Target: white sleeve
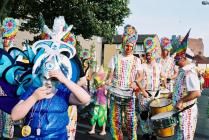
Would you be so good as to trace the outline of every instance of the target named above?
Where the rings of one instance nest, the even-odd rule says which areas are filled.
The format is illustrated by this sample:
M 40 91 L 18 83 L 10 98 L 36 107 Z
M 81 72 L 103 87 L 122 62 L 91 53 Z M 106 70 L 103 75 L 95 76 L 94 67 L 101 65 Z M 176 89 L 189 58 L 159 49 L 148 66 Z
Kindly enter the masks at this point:
M 143 70 L 142 67 L 141 61 L 138 57 L 136 60 L 136 70 L 138 71 L 142 71 Z
M 115 64 L 114 60 L 115 56 L 113 56 L 110 61 L 108 65 L 108 68 L 113 69 L 115 68 Z
M 200 82 L 198 77 L 196 73 L 192 72 L 188 73 L 188 75 L 186 77 L 186 85 L 187 91 L 199 91 L 200 89 Z

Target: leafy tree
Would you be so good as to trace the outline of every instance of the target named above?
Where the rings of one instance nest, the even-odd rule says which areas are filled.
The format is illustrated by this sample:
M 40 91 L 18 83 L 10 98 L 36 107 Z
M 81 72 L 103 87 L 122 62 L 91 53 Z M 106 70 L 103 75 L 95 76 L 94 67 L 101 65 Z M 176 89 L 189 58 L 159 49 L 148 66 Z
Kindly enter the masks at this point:
M 27 22 L 21 25 L 20 29 L 29 31 L 35 33 L 39 32 L 38 18 L 40 12 L 42 13 L 46 23 L 51 28 L 53 24 L 54 17 L 62 15 L 65 16 L 66 23 L 74 25 L 73 31 L 76 35 L 81 34 L 84 38 L 88 38 L 94 35 L 105 37 L 109 39 L 115 34 L 116 26 L 119 26 L 123 24 L 124 18 L 128 16 L 130 12 L 128 6 L 128 0 L 1 0 L 0 7 L 0 17 L 10 16 L 15 18 L 22 19 Z

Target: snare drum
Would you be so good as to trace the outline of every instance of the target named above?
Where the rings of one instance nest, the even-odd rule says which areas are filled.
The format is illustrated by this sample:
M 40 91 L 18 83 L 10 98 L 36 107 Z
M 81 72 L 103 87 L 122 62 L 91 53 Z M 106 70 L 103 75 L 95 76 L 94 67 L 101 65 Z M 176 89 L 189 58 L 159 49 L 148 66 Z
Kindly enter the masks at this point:
M 173 108 L 172 103 L 170 99 L 162 98 L 158 99 L 156 99 L 151 101 L 150 106 L 152 115 L 159 114 L 157 113 L 167 112 L 173 110 Z
M 157 136 L 164 137 L 169 137 L 174 135 L 175 128 L 176 122 L 176 118 L 172 115 L 176 112 L 174 111 L 168 111 L 170 112 L 165 112 L 157 114 L 151 117 L 152 125 L 153 123 L 153 128 L 157 135 Z
M 127 105 L 131 99 L 136 98 L 133 93 L 133 90 L 129 89 L 120 89 L 112 86 L 108 86 L 107 88 L 110 93 L 110 100 L 112 100 L 116 102 L 118 104 L 123 105 Z

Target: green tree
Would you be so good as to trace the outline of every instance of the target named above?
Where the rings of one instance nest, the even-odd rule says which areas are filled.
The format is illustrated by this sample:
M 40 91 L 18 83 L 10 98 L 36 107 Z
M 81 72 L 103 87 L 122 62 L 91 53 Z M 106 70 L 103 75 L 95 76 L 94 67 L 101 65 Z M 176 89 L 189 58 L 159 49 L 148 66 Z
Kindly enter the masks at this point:
M 46 23 L 51 28 L 53 24 L 54 17 L 62 15 L 65 16 L 66 23 L 74 25 L 73 32 L 77 35 L 81 34 L 85 38 L 89 38 L 94 35 L 105 37 L 109 39 L 115 34 L 116 26 L 122 25 L 125 17 L 129 15 L 130 11 L 127 5 L 128 5 L 129 0 L 1 0 L 0 7 L 1 12 L 0 15 L 2 17 L 9 16 L 27 21 L 21 25 L 20 29 L 29 31 L 35 33 L 39 32 L 38 19 L 40 11 L 42 13 Z

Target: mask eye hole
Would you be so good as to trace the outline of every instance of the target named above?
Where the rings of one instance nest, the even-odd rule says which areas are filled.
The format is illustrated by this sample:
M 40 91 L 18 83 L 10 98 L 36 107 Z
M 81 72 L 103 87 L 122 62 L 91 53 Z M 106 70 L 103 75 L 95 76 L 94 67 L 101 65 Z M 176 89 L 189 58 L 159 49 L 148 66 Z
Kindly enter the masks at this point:
M 46 69 L 48 70 L 52 70 L 54 68 L 54 64 L 50 62 L 46 62 L 45 65 Z

